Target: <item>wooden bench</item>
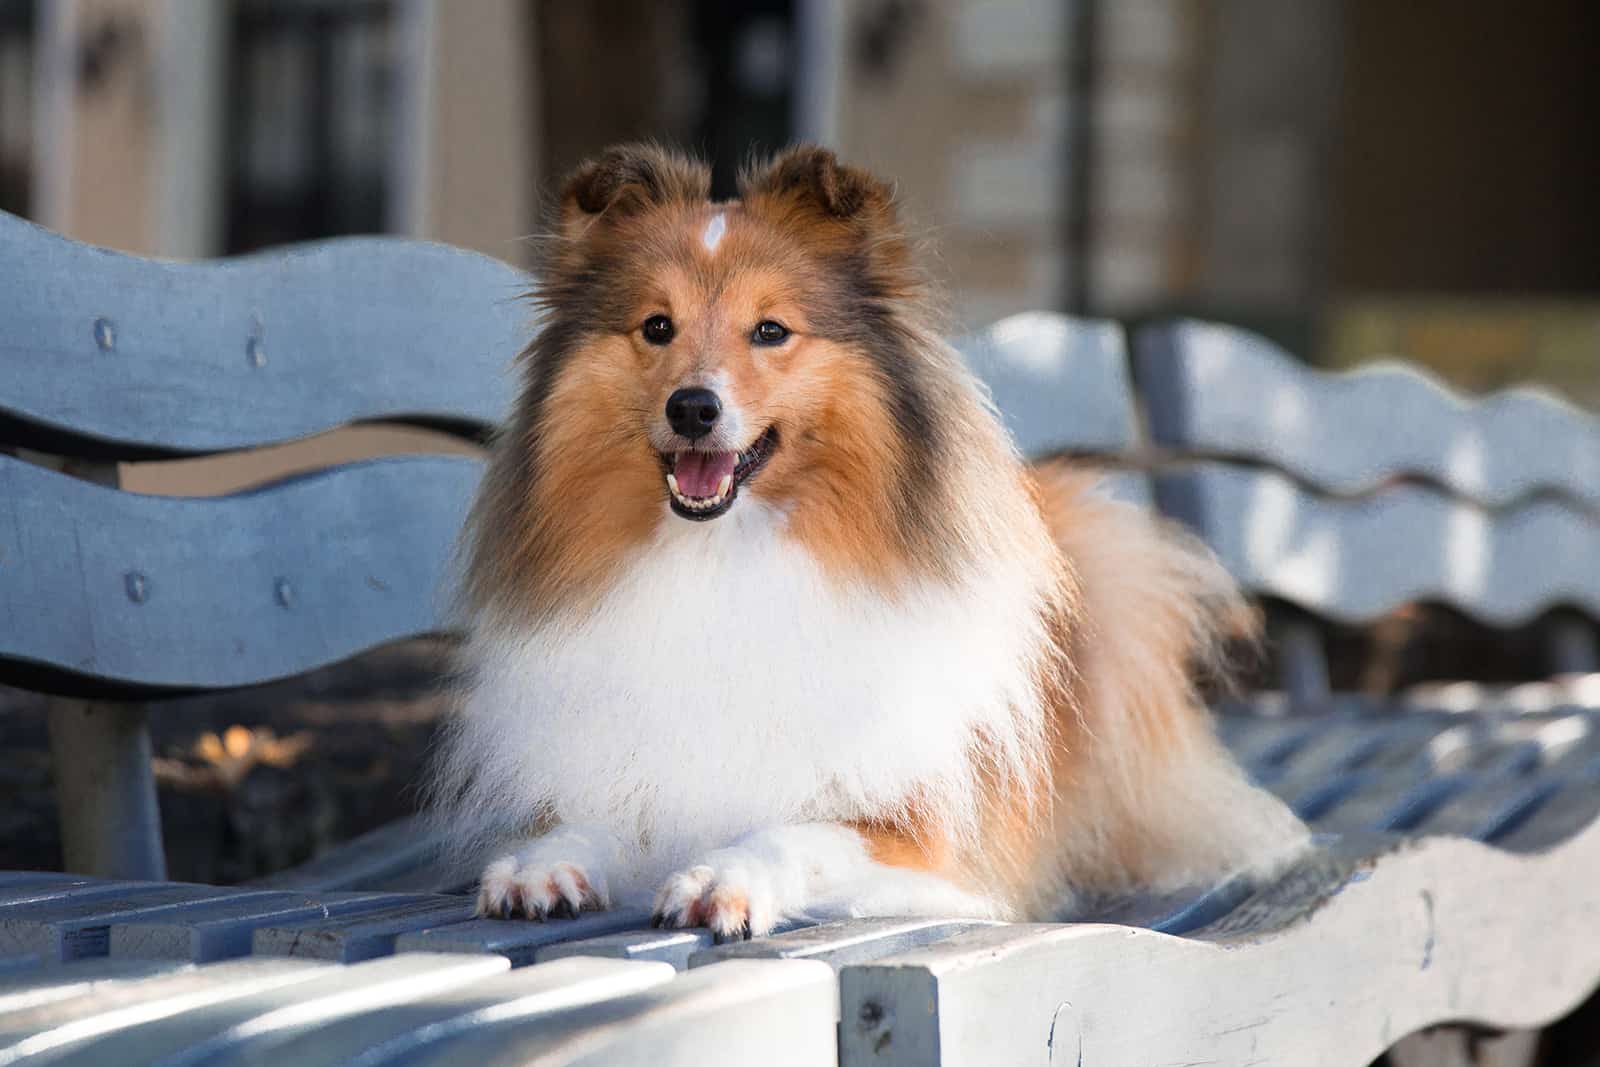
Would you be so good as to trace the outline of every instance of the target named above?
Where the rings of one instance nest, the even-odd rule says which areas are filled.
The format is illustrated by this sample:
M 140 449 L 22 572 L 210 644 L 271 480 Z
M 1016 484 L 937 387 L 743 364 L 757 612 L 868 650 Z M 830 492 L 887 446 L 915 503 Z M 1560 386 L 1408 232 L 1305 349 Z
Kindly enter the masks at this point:
M 155 264 L 90 249 L 0 216 L 0 437 L 25 453 L 0 463 L 0 676 L 90 701 L 51 709 L 72 867 L 112 877 L 0 872 L 0 1062 L 252 1063 L 546 1062 L 991 1063 L 1366 1063 L 1418 1028 L 1451 1021 L 1527 1029 L 1563 1015 L 1600 981 L 1600 951 L 1576 936 L 1600 909 L 1600 710 L 1573 702 L 1537 711 L 1446 712 L 1395 700 L 1378 707 L 1308 687 L 1290 701 L 1247 697 L 1227 706 L 1218 728 L 1246 766 L 1330 836 L 1299 866 L 1267 884 L 1240 878 L 1036 925 L 866 919 L 792 929 L 746 944 L 715 947 L 703 931 L 651 931 L 643 914 L 619 911 L 542 924 L 471 919 L 465 873 L 440 866 L 434 843 L 403 822 L 253 887 L 166 884 L 150 866 L 154 806 L 135 701 L 153 694 L 242 685 L 303 671 L 392 639 L 439 630 L 450 543 L 478 474 L 473 460 L 414 457 L 356 464 L 217 499 L 136 497 L 50 467 L 109 481 L 108 459 L 213 453 L 385 417 L 478 437 L 510 394 L 502 370 L 526 334 L 516 272 L 473 255 L 399 241 L 344 241 L 215 265 Z M 1117 470 L 1106 488 L 1142 507 L 1158 502 L 1193 523 L 1253 590 L 1282 604 L 1279 635 L 1316 654 L 1316 612 L 1352 619 L 1403 597 L 1473 591 L 1403 566 L 1358 612 L 1306 576 L 1304 558 L 1354 562 L 1407 536 L 1404 524 L 1353 537 L 1343 518 L 1283 526 L 1263 555 L 1225 491 L 1235 475 L 1264 480 L 1266 500 L 1292 519 L 1364 505 L 1315 495 L 1316 481 L 1275 450 L 1184 439 L 1159 391 L 1211 327 L 1141 336 L 1132 362 L 1119 326 L 1036 314 L 1008 319 L 961 343 L 1027 453 L 1095 456 Z M 1559 543 L 1595 558 L 1593 501 L 1552 476 L 1499 500 L 1510 535 L 1470 538 L 1446 561 L 1471 573 L 1522 563 L 1520 507 L 1561 507 Z M 1564 563 L 1522 572 L 1551 582 L 1517 588 L 1518 616 L 1548 603 L 1572 606 L 1559 648 L 1581 648 L 1593 571 Z M 1228 375 L 1230 388 L 1304 371 L 1270 365 Z M 1391 459 L 1379 457 L 1380 478 L 1328 484 L 1348 494 L 1390 480 Z M 1257 420 L 1276 410 L 1265 398 L 1242 410 Z M 1228 332 L 1222 352 L 1260 343 Z M 1187 405 L 1218 388 L 1195 378 Z M 1580 433 L 1595 423 L 1565 412 Z

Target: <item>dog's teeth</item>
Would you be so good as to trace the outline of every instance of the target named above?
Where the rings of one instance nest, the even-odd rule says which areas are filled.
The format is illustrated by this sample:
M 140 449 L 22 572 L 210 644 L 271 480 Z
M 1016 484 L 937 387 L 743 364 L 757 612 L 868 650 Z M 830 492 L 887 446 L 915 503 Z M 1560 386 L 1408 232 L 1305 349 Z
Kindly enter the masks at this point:
M 719 485 L 716 497 L 719 500 L 727 494 L 732 484 L 732 474 L 723 477 Z
M 665 477 L 670 490 L 675 495 L 681 495 L 680 489 L 674 474 L 669 471 Z

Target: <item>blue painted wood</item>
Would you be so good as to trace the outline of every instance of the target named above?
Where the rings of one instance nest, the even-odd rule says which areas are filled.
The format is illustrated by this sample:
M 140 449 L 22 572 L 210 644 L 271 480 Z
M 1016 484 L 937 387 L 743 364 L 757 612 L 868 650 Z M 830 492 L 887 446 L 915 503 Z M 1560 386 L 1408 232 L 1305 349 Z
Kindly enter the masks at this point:
M 554 919 L 544 921 L 477 919 L 403 933 L 396 939 L 395 951 L 490 953 L 505 956 L 515 968 L 535 963 L 537 952 L 547 946 L 583 941 L 624 931 L 639 931 L 648 925 L 649 912 L 641 909 L 613 909 L 585 913 L 572 920 Z
M 173 959 L 203 963 L 250 955 L 255 930 L 265 927 L 284 926 L 354 915 L 427 899 L 420 895 L 379 892 L 314 894 L 283 892 L 241 892 L 215 901 L 186 907 L 180 914 L 150 914 L 121 916 L 110 924 L 108 943 L 110 957 L 122 959 Z
M 461 987 L 434 992 L 399 1009 L 373 1011 L 322 1022 L 315 1027 L 270 1043 L 243 1042 L 228 1050 L 228 1054 L 214 1062 L 214 1067 L 373 1067 L 407 1064 L 426 1051 L 488 1026 L 535 1019 L 575 1007 L 625 996 L 671 981 L 674 971 L 665 965 L 589 958 L 575 958 L 483 978 Z
M 16 1013 L 26 1012 L 88 996 L 94 996 L 123 989 L 143 978 L 193 971 L 189 965 L 163 961 L 122 961 L 92 960 L 69 965 L 50 967 L 36 973 L 0 973 L 0 1018 L 14 1017 Z
M 433 928 L 473 919 L 475 902 L 457 897 L 430 896 L 352 914 L 257 928 L 253 936 L 253 950 L 256 955 L 287 956 L 353 962 L 393 954 L 397 937 L 408 932 Z
M 83 901 L 119 895 L 129 895 L 157 890 L 163 883 L 81 878 L 70 878 L 64 881 L 40 882 L 26 881 L 9 886 L 0 886 L 0 913 L 10 907 L 65 901 Z
M 1352 623 L 1366 622 L 1404 603 L 1423 600 L 1447 604 L 1492 625 L 1518 625 L 1559 604 L 1600 617 L 1600 567 L 1583 563 L 1600 559 L 1600 522 L 1556 498 L 1538 498 L 1506 512 L 1489 512 L 1420 485 L 1398 485 L 1361 500 L 1337 500 L 1314 496 L 1278 474 L 1211 463 L 1202 463 L 1160 474 L 1155 481 L 1161 510 L 1191 525 L 1249 592 L 1282 598 L 1317 614 Z
M 1261 881 L 1249 875 L 1237 875 L 1209 885 L 1196 885 L 1165 893 L 1136 893 L 1112 902 L 1061 917 L 1064 921 L 1105 923 L 1144 928 L 1175 935 L 1186 934 L 1221 919 L 1262 887 Z
M 1515 389 L 1478 399 L 1463 397 L 1413 366 L 1383 363 L 1337 374 L 1308 369 L 1262 337 L 1232 327 L 1189 320 L 1140 330 L 1135 338 L 1137 375 L 1150 417 L 1150 433 L 1156 442 L 1186 454 L 1237 457 L 1277 466 L 1318 487 L 1341 494 L 1366 493 L 1399 474 L 1421 477 L 1481 503 L 1503 506 L 1536 492 L 1559 492 L 1600 509 L 1600 421 L 1550 394 L 1531 389 Z
M 699 949 L 689 956 L 688 967 L 695 968 L 735 959 L 810 959 L 824 962 L 835 968 L 882 957 L 940 941 L 978 927 L 993 924 L 978 920 L 953 920 L 933 918 L 859 918 L 823 923 L 752 940 Z
M 84 1063 L 85 1039 L 107 1041 L 87 1063 L 133 1064 L 149 1062 L 118 1043 L 147 1024 L 183 1012 L 195 1013 L 216 1004 L 315 979 L 332 969 L 298 960 L 243 960 L 217 964 L 204 970 L 186 968 L 148 977 L 79 982 L 71 994 L 0 1017 L 0 1062 Z
M 695 1064 L 756 1064 L 765 1067 L 834 1067 L 837 1063 L 838 986 L 832 971 L 823 964 L 804 960 L 737 960 L 695 970 L 632 994 L 460 1031 L 447 1041 L 379 1062 L 399 1067 L 458 1067 L 462 1064 L 536 1064 L 569 1067 L 658 1067 Z
M 528 277 L 503 262 L 440 245 L 387 238 L 341 239 L 222 261 L 187 263 L 146 260 L 80 244 L 0 212 L 0 414 L 10 425 L 0 436 L 28 444 L 41 432 L 57 450 L 105 454 L 204 453 L 288 440 L 354 421 L 398 418 L 479 429 L 500 420 L 512 394 L 505 370 L 532 333 L 529 313 L 518 297 L 529 285 Z
M 116 690 L 238 687 L 294 675 L 400 638 L 441 630 L 448 593 L 447 563 L 481 470 L 478 462 L 464 458 L 406 457 L 353 464 L 227 498 L 179 499 L 118 493 L 0 455 L 0 664 L 40 669 L 53 684 L 86 683 Z
M 987 386 L 1002 417 L 1024 454 L 1035 459 L 1062 453 L 1129 455 L 1137 451 L 1138 435 L 1123 330 L 1116 322 L 1076 318 L 1048 312 L 1027 312 L 1007 317 L 955 343 L 969 366 Z
M 57 963 L 108 955 L 110 924 L 115 920 L 144 915 L 181 915 L 185 906 L 240 895 L 222 887 L 181 884 L 159 884 L 128 895 L 16 905 L 0 909 L 0 952 L 35 952 Z
M 299 981 L 249 984 L 259 973 L 286 966 L 308 967 L 306 961 L 255 959 L 210 965 L 194 972 L 201 981 L 213 972 L 232 969 L 242 990 L 228 990 L 225 979 L 213 983 L 222 989 L 207 989 L 203 1000 L 183 1010 L 163 1012 L 72 1044 L 51 1061 L 61 1067 L 97 1067 L 109 1063 L 171 1067 L 215 1067 L 245 1048 L 268 1049 L 320 1025 L 373 1011 L 403 1011 L 424 997 L 465 987 L 506 971 L 505 961 L 496 958 L 413 954 L 347 966 L 311 965 Z
M 690 957 L 714 944 L 714 936 L 704 928 L 663 930 L 642 927 L 578 940 L 564 941 L 539 947 L 535 952 L 535 960 L 540 963 L 575 956 L 584 956 L 667 963 L 680 971 L 687 969 Z

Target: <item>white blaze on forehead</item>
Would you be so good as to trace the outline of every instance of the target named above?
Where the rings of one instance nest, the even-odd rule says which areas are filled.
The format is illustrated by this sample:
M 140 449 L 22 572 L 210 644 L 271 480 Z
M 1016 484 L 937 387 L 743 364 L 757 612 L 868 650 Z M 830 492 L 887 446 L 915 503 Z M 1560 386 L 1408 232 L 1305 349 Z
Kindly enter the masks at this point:
M 708 252 L 714 252 L 726 232 L 725 214 L 719 211 L 708 223 L 702 235 L 702 241 L 705 248 Z

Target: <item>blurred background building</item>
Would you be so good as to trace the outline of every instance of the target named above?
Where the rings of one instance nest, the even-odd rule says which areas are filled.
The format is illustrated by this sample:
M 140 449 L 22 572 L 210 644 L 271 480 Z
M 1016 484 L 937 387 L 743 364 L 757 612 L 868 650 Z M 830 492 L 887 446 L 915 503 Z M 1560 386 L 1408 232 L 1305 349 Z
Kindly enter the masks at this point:
M 961 318 L 976 324 L 1024 307 L 1137 318 L 1184 311 L 1253 326 L 1324 364 L 1403 354 L 1474 390 L 1526 379 L 1549 383 L 1584 403 L 1600 405 L 1600 146 L 1591 115 L 1600 95 L 1600 6 L 1589 0 L 1541 0 L 1514 8 L 1488 0 L 441 0 L 0 0 L 0 206 L 87 241 L 159 256 L 213 256 L 335 234 L 383 231 L 433 237 L 525 263 L 551 183 L 580 158 L 618 139 L 651 137 L 697 149 L 713 159 L 722 195 L 746 155 L 800 138 L 820 140 L 897 179 L 916 229 L 933 240 Z

